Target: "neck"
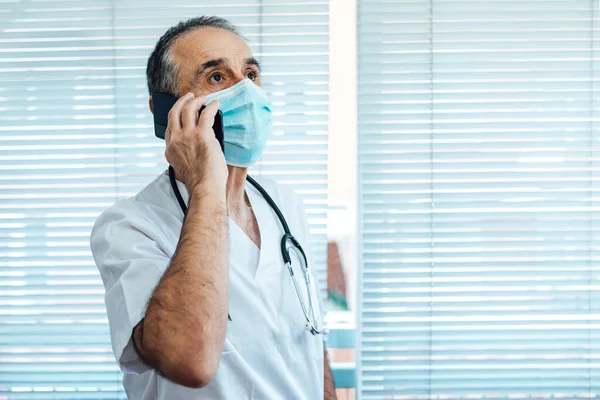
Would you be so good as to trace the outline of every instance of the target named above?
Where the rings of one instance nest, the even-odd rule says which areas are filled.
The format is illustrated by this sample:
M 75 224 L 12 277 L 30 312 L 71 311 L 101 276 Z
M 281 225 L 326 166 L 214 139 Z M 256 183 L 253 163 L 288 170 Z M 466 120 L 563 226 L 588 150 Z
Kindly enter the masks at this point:
M 241 205 L 245 204 L 245 196 L 244 184 L 246 179 L 247 173 L 247 168 L 234 167 L 228 165 L 228 177 L 227 181 L 226 190 L 227 203 L 229 206 L 238 207 Z

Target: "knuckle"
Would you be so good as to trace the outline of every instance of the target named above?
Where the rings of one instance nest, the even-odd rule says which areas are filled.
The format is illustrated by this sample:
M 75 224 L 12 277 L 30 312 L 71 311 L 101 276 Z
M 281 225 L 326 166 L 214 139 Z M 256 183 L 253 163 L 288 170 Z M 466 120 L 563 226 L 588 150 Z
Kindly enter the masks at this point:
M 189 113 L 190 112 L 193 110 L 194 106 L 193 102 L 188 102 L 183 108 L 183 112 Z
M 211 126 L 212 124 L 212 116 L 210 116 L 206 113 L 203 112 L 200 116 L 199 121 L 199 125 L 203 126 L 204 127 Z

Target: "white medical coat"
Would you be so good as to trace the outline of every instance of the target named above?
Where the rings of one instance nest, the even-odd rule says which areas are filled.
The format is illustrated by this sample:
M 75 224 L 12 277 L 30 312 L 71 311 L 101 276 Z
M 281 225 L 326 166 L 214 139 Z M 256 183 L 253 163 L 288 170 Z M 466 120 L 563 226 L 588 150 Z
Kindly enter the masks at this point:
M 245 187 L 259 226 L 261 241 L 261 249 L 229 218 L 229 311 L 232 321 L 228 323 L 224 348 L 216 377 L 206 386 L 197 390 L 180 386 L 163 377 L 142 362 L 133 347 L 131 340 L 132 330 L 143 317 L 153 290 L 168 266 L 177 246 L 183 219 L 183 214 L 175 198 L 166 174 L 161 174 L 136 196 L 116 203 L 98 218 L 91 234 L 91 249 L 106 289 L 105 302 L 109 321 L 113 351 L 124 374 L 123 383 L 128 399 L 230 399 L 234 400 L 251 399 L 323 399 L 323 336 L 312 336 L 305 328 L 303 315 L 293 284 L 282 260 L 279 243 L 284 231 L 275 214 L 257 190 L 247 182 Z M 310 260 L 310 240 L 302 202 L 294 192 L 265 179 L 258 179 L 259 183 L 266 189 L 283 213 L 292 232 L 300 242 Z M 296 261 L 296 277 L 304 290 L 301 269 Z M 185 185 L 177 183 L 184 200 L 188 197 Z M 319 301 L 317 318 L 322 323 Z M 313 298 L 317 298 L 317 290 L 313 287 Z

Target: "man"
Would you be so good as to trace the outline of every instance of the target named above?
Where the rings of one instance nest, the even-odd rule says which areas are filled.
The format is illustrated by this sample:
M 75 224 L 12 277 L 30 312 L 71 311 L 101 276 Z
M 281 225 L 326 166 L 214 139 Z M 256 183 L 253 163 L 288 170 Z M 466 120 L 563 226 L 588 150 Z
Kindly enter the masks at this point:
M 176 187 L 171 187 L 167 174 L 161 174 L 135 197 L 116 203 L 98 218 L 91 235 L 92 251 L 106 289 L 106 305 L 111 331 L 113 351 L 124 374 L 124 387 L 130 399 L 335 399 L 335 391 L 321 336 L 307 332 L 301 306 L 279 248 L 283 227 L 261 194 L 246 182 L 247 167 L 259 157 L 270 129 L 270 108 L 260 104 L 265 95 L 260 88 L 260 69 L 248 46 L 230 23 L 218 17 L 200 17 L 181 23 L 170 29 L 161 37 L 148 61 L 147 74 L 149 91 L 171 94 L 180 98 L 169 113 L 165 157 L 176 173 Z M 309 255 L 309 237 L 302 203 L 294 193 L 267 180 L 259 181 L 278 205 L 299 242 Z M 225 157 L 212 129 L 218 107 L 224 108 Z M 173 193 L 179 190 L 186 204 L 181 210 Z M 240 107 L 232 108 L 231 101 L 242 102 Z M 199 116 L 200 107 L 208 104 Z M 241 129 L 245 137 L 237 137 Z

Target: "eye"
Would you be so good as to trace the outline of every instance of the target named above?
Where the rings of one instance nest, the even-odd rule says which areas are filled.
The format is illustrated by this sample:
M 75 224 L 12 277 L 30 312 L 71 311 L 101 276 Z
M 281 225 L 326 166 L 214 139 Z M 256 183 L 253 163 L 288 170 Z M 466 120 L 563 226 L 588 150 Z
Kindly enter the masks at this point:
M 253 81 L 257 78 L 257 73 L 255 71 L 251 71 L 246 75 L 247 77 L 247 78 Z
M 214 83 L 218 83 L 222 81 L 223 80 L 223 76 L 219 73 L 214 73 L 209 79 L 210 81 Z

